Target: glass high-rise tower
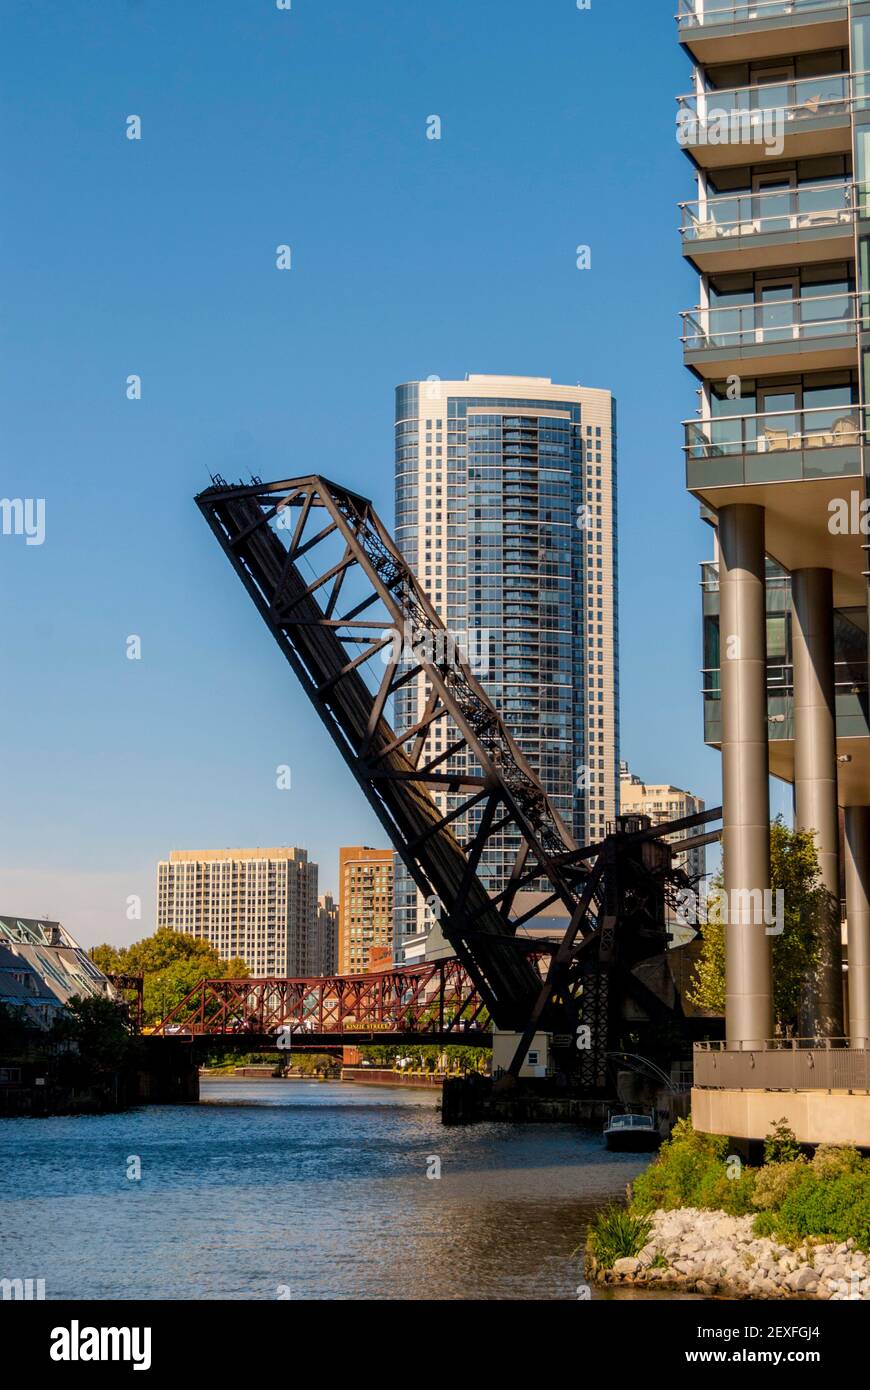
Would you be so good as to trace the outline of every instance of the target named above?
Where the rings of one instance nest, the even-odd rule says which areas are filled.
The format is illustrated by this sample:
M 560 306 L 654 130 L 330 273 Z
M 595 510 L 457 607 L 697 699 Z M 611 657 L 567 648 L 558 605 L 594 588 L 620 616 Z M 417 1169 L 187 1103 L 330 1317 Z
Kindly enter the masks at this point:
M 466 650 L 473 669 L 493 699 L 578 843 L 598 838 L 618 808 L 619 733 L 615 403 L 609 391 L 557 385 L 541 377 L 469 376 L 463 381 L 424 380 L 401 385 L 396 392 L 396 540 L 453 637 Z M 422 952 L 432 920 L 401 863 L 396 860 L 394 953 L 400 961 Z M 502 887 L 517 848 L 507 833 L 487 850 L 480 872 L 494 893 Z M 424 708 L 427 692 L 421 675 L 400 694 L 397 716 L 410 722 Z M 429 736 L 431 757 L 449 748 L 449 730 L 441 727 Z M 451 808 L 450 793 L 438 793 L 445 812 Z M 474 828 L 471 822 L 454 826 L 460 837 Z

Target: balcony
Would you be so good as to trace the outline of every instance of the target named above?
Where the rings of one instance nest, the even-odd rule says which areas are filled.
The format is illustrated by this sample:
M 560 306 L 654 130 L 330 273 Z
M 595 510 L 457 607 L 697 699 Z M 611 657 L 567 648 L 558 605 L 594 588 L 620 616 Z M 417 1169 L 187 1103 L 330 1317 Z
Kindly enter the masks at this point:
M 725 487 L 861 475 L 864 437 L 858 405 L 688 420 L 684 424 L 688 488 Z
M 859 534 L 843 534 L 830 523 L 835 510 L 854 509 L 864 496 L 863 455 L 866 433 L 858 405 L 829 407 L 685 421 L 686 486 L 711 514 L 736 501 L 765 507 L 766 552 L 787 571 L 811 565 L 832 570 L 836 603 L 844 608 L 861 605 L 867 613 L 866 563 Z
M 866 657 L 862 668 L 858 662 L 836 661 L 834 667 L 835 710 L 837 738 L 847 747 L 845 740 L 859 738 L 866 740 L 870 734 L 868 723 Z M 794 739 L 794 703 L 793 666 L 767 666 L 768 738 L 773 743 L 792 743 Z M 721 743 L 721 694 L 719 669 L 703 671 L 703 681 L 705 742 L 716 747 Z M 779 749 L 775 760 L 780 768 L 784 766 L 785 750 Z M 867 749 L 862 749 L 865 760 Z
M 786 159 L 849 152 L 851 147 L 850 127 L 852 110 L 867 100 L 869 74 L 836 72 L 827 75 L 724 89 L 710 88 L 678 97 L 677 140 L 701 168 L 719 168 L 737 164 L 757 162 L 762 148 L 767 156 Z
M 858 327 L 858 297 L 855 293 L 818 294 L 806 293 L 799 298 L 783 298 L 780 287 L 773 287 L 762 300 L 747 304 L 684 311 L 682 338 L 685 364 L 702 377 L 715 380 L 732 375 L 746 376 L 854 367 L 857 363 Z
M 847 0 L 680 0 L 677 21 L 680 40 L 696 60 L 702 63 L 747 61 L 786 53 L 794 54 L 849 46 Z
M 809 183 L 754 192 L 727 193 L 680 205 L 682 216 L 681 236 L 683 253 L 700 272 L 710 274 L 769 267 L 852 259 L 855 215 L 868 215 L 868 186 L 847 180 Z

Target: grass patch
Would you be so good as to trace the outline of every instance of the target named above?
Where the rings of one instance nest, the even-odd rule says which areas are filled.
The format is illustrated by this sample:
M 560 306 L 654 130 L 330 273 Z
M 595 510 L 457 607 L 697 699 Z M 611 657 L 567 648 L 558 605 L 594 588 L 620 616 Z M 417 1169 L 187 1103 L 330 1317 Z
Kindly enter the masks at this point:
M 644 1216 L 636 1214 L 624 1207 L 612 1206 L 599 1212 L 588 1236 L 587 1250 L 603 1269 L 610 1269 L 618 1259 L 637 1256 L 647 1243 L 652 1229 L 651 1222 Z

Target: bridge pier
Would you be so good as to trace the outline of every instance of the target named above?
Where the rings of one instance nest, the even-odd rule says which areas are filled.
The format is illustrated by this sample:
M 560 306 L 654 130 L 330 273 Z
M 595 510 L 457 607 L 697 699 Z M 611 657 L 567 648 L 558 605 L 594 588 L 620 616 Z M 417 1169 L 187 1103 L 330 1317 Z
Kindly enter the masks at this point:
M 130 1104 L 196 1104 L 200 1096 L 198 1063 L 191 1040 L 146 1035 L 140 1039 L 140 1049 L 134 1074 L 131 1078 Z

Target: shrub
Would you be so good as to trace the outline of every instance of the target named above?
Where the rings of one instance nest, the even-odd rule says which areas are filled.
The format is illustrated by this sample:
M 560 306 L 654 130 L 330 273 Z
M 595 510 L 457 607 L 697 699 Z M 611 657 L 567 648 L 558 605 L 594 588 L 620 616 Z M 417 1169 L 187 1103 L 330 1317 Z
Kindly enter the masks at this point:
M 603 1268 L 610 1269 L 619 1258 L 636 1256 L 646 1245 L 653 1227 L 647 1219 L 633 1214 L 624 1207 L 611 1206 L 598 1213 L 594 1224 L 590 1230 L 586 1248 Z
M 768 1135 L 764 1142 L 764 1164 L 785 1163 L 794 1161 L 801 1157 L 801 1149 L 795 1135 L 788 1125 L 784 1117 L 777 1122 L 772 1133 Z
M 777 1210 L 789 1194 L 809 1171 L 809 1167 L 804 1157 L 802 1156 L 792 1162 L 770 1162 L 757 1172 L 753 1197 L 753 1204 L 755 1208 L 766 1211 Z
M 860 1171 L 865 1163 L 857 1149 L 846 1146 L 830 1145 L 819 1145 L 812 1159 L 812 1169 L 819 1178 L 839 1176 L 846 1173 Z
M 721 1197 L 724 1190 L 719 1188 L 719 1180 L 730 1187 L 734 1185 L 728 1178 L 725 1163 L 728 1147 L 727 1139 L 703 1134 L 694 1130 L 690 1120 L 681 1120 L 675 1125 L 671 1138 L 662 1145 L 658 1159 L 633 1182 L 633 1207 L 646 1213 L 654 1210 L 707 1205 L 707 1201 L 700 1198 L 705 1195 L 712 1201 L 713 1192 Z M 720 1208 L 718 1199 L 714 1204 L 714 1209 Z M 742 1194 L 734 1200 L 743 1201 Z
M 729 1144 L 727 1137 L 703 1133 L 694 1129 L 692 1119 L 688 1117 L 677 1121 L 674 1126 L 670 1138 L 664 1147 L 676 1146 L 701 1155 L 711 1155 L 724 1161 L 728 1154 Z
M 728 1162 L 728 1140 L 696 1132 L 688 1120 L 675 1126 L 671 1139 L 662 1146 L 658 1159 L 633 1182 L 630 1213 L 642 1217 L 657 1209 L 691 1207 L 740 1215 L 755 1211 L 754 1232 L 793 1245 L 811 1238 L 845 1241 L 852 1237 L 863 1251 L 870 1251 L 870 1161 L 851 1148 L 830 1145 L 818 1147 L 812 1162 L 808 1162 L 784 1120 L 779 1122 L 765 1144 L 765 1166 L 757 1170 L 744 1165 L 734 1170 Z M 620 1249 L 613 1257 L 637 1251 Z
M 786 1197 L 778 1213 L 777 1231 L 787 1239 L 804 1238 L 810 1236 L 826 1236 L 841 1241 L 854 1237 L 859 1247 L 866 1252 L 870 1249 L 870 1165 L 862 1164 L 861 1170 L 842 1173 L 833 1177 L 819 1177 L 809 1165 L 804 1177 Z
M 774 1237 L 777 1232 L 778 1212 L 771 1210 L 763 1210 L 756 1216 L 753 1226 L 753 1233 L 758 1237 Z
M 753 1211 L 753 1198 L 757 1174 L 755 1170 L 744 1166 L 738 1177 L 729 1177 L 727 1169 L 718 1163 L 715 1168 L 711 1168 L 704 1173 L 696 1189 L 691 1205 L 705 1210 L 721 1210 L 732 1216 L 744 1215 Z

